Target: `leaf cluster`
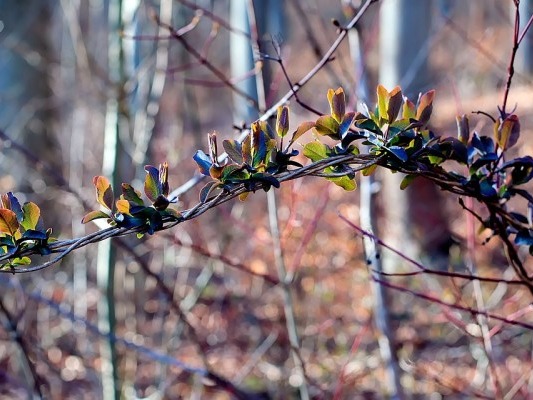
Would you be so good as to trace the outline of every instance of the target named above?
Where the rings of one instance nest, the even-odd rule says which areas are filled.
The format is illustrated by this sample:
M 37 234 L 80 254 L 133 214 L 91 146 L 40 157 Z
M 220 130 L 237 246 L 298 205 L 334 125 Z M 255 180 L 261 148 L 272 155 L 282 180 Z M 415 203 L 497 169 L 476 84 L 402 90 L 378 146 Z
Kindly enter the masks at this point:
M 249 132 L 242 141 L 224 140 L 222 144 L 228 158 L 219 157 L 217 135 L 214 131 L 208 135 L 209 149 L 207 154 L 199 149 L 193 157 L 201 174 L 212 179 L 200 190 L 200 203 L 184 216 L 169 205 L 176 200 L 169 199 L 168 166 L 165 162 L 158 167 L 147 165 L 144 189 L 146 204 L 140 192 L 127 183 L 122 184 L 120 197 L 116 199 L 109 180 L 101 175 L 93 179 L 97 201 L 102 208 L 90 212 L 83 218 L 82 223 L 105 218 L 110 225 L 135 232 L 140 236 L 166 228 L 165 222 L 179 223 L 237 195 L 243 201 L 251 191 L 279 188 L 281 181 L 311 174 L 319 175 L 348 191 L 356 188 L 354 163 L 367 175 L 373 173 L 378 166 L 407 174 L 400 185 L 403 190 L 416 178 L 423 177 L 431 180 L 448 192 L 475 198 L 489 209 L 489 218 L 478 217 L 484 228 L 489 228 L 509 246 L 508 237 L 513 234 L 515 244 L 528 246 L 533 255 L 533 196 L 522 186 L 533 178 L 533 158 L 529 156 L 506 160 L 507 151 L 517 143 L 520 135 L 520 123 L 516 114 L 507 114 L 500 110 L 497 118 L 492 117 L 493 127 L 490 137 L 470 131 L 468 118 L 464 115 L 457 117 L 457 137 L 441 137 L 434 134 L 429 126 L 435 95 L 434 90 L 421 94 L 415 103 L 405 97 L 398 86 L 390 91 L 380 85 L 377 89 L 377 103 L 373 109 L 364 106 L 361 112 L 347 111 L 345 92 L 342 88 L 327 90 L 330 112 L 313 121 L 303 122 L 289 135 L 289 107 L 278 107 L 274 129 L 265 121 L 253 121 Z M 50 231 L 43 231 L 39 224 L 40 211 L 34 203 L 26 203 L 21 207 L 13 195 L 9 193 L 3 196 L 0 211 L 0 260 L 10 259 L 10 265 L 27 263 L 29 259 L 16 256 L 23 250 L 27 254 L 47 254 Z M 312 162 L 304 167 L 294 159 L 299 153 L 293 146 L 302 135 L 312 130 L 315 138 L 303 147 L 303 155 Z M 528 205 L 526 213 L 506 211 L 506 202 L 515 197 L 525 199 Z M 514 256 L 515 265 L 521 262 Z
M 252 123 L 250 133 L 240 142 L 233 140 L 224 140 L 222 144 L 229 158 L 222 165 L 219 161 L 217 136 L 215 132 L 208 134 L 209 148 L 209 156 L 201 150 L 196 151 L 194 158 L 202 174 L 213 179 L 203 187 L 200 193 L 200 201 L 204 202 L 217 190 L 229 191 L 237 185 L 243 184 L 247 191 L 239 196 L 242 201 L 248 196 L 249 192 L 257 190 L 259 186 L 267 192 L 271 187 L 280 188 L 280 183 L 275 175 L 286 171 L 289 166 L 302 167 L 300 163 L 291 159 L 299 153 L 294 149 L 290 149 L 295 140 L 305 133 L 305 124 L 292 134 L 292 138 L 287 146 L 283 149 L 283 141 L 289 130 L 289 110 L 287 106 L 279 106 L 277 114 L 275 133 L 266 121 L 256 121 Z M 276 134 L 280 139 L 280 144 L 276 139 Z
M 145 166 L 146 175 L 144 183 L 144 193 L 152 205 L 146 205 L 141 197 L 141 193 L 128 183 L 122 183 L 120 198 L 115 201 L 114 192 L 108 179 L 103 176 L 97 176 L 93 178 L 93 184 L 95 188 L 97 201 L 104 209 L 92 211 L 84 216 L 82 223 L 87 223 L 96 219 L 105 218 L 111 226 L 116 226 L 137 230 L 139 238 L 144 233 L 152 234 L 163 227 L 163 219 L 167 217 L 177 220 L 182 216 L 177 210 L 169 206 L 173 201 L 168 199 L 169 192 L 168 175 L 168 165 L 166 162 L 157 167 L 150 165 Z
M 50 250 L 48 246 L 51 239 L 52 230 L 43 228 L 40 209 L 34 202 L 26 202 L 21 206 L 18 200 L 11 191 L 0 196 L 0 256 L 10 259 L 8 263 L 2 265 L 2 268 L 7 267 L 14 267 L 18 265 L 27 265 L 31 263 L 30 258 L 25 256 L 19 258 L 18 254 L 25 250 L 31 249 L 36 253 L 43 255 L 49 254 Z

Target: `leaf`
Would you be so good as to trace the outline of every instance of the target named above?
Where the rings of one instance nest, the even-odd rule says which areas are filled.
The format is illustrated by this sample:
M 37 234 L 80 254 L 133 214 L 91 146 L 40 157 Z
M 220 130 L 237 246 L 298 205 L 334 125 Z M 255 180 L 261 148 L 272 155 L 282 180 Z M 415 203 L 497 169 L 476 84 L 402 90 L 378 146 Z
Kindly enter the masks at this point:
M 144 169 L 147 173 L 144 184 L 144 190 L 146 195 L 152 203 L 156 200 L 158 196 L 162 195 L 162 189 L 161 184 L 159 180 L 159 170 L 155 167 L 151 165 L 146 165 Z
M 168 163 L 165 161 L 164 163 L 159 165 L 159 183 L 161 190 L 161 195 L 165 197 L 167 197 L 169 193 L 168 174 Z
M 514 114 L 508 115 L 502 123 L 500 119 L 496 122 L 494 128 L 495 140 L 499 147 L 504 151 L 510 148 L 516 144 L 519 138 L 520 134 L 520 123 L 518 117 Z
M 530 246 L 533 245 L 533 238 L 532 231 L 530 230 L 520 230 L 516 235 L 514 242 L 518 245 L 526 245 Z
M 296 140 L 315 126 L 315 122 L 309 121 L 300 124 L 296 130 L 292 133 L 292 137 L 290 141 L 289 146 L 293 144 Z
M 467 116 L 464 114 L 456 117 L 457 128 L 458 132 L 458 140 L 467 146 L 470 136 L 469 121 Z
M 250 193 L 251 192 L 245 192 L 243 193 L 238 196 L 239 200 L 243 202 L 244 201 L 246 200 Z
M 95 176 L 92 180 L 96 190 L 97 202 L 110 211 L 112 210 L 114 201 L 114 195 L 109 181 L 106 177 L 102 176 Z
M 217 183 L 212 181 L 213 182 L 209 182 L 201 189 L 199 197 L 201 203 L 205 203 L 212 192 L 217 186 Z
M 224 140 L 223 142 L 223 146 L 226 153 L 227 153 L 231 160 L 238 164 L 242 164 L 243 163 L 242 148 L 241 144 L 235 140 Z
M 316 141 L 305 144 L 303 154 L 314 162 L 321 160 L 328 157 L 328 149 L 326 145 Z
M 132 187 L 130 184 L 126 183 L 122 183 L 122 197 L 123 199 L 140 206 L 144 206 L 144 202 L 141 198 L 141 193 Z
M 111 216 L 102 211 L 92 211 L 90 212 L 84 216 L 81 222 L 84 224 L 85 224 L 93 220 L 103 218 L 111 218 Z
M 432 105 L 434 98 L 435 94 L 435 90 L 431 90 L 421 95 L 418 104 L 416 118 L 422 125 L 426 125 L 430 118 L 432 113 L 433 105 Z
M 164 215 L 167 215 L 172 217 L 176 219 L 177 220 L 179 220 L 182 216 L 180 212 L 171 207 L 168 207 L 163 211 Z
M 336 122 L 340 124 L 345 113 L 345 94 L 343 89 L 340 86 L 337 90 L 329 89 L 327 95 L 328 100 L 330 105 L 331 115 Z
M 400 184 L 400 189 L 403 190 L 407 188 L 418 176 L 417 175 L 413 175 L 407 174 L 409 175 L 405 175 Z
M 159 195 L 153 203 L 154 204 L 152 204 L 155 209 L 159 211 L 165 211 L 170 203 L 170 202 L 165 196 L 161 195 Z
M 19 223 L 17 219 L 16 215 L 13 211 L 6 209 L 0 209 L 0 233 L 6 233 L 14 237 L 19 227 Z
M 25 231 L 20 240 L 20 241 L 29 240 L 47 240 L 48 237 L 46 233 L 41 231 L 29 229 L 30 230 Z
M 344 190 L 348 191 L 352 191 L 356 189 L 357 185 L 354 179 L 350 178 L 347 176 L 341 176 L 343 177 L 338 177 L 326 178 L 327 180 L 332 182 L 338 186 L 342 187 Z
M 209 157 L 201 150 L 197 150 L 194 156 L 193 157 L 194 161 L 198 164 L 199 170 L 204 176 L 208 176 L 210 175 L 209 171 L 212 165 L 212 163 Z
M 25 230 L 32 230 L 36 229 L 39 221 L 40 215 L 40 209 L 35 203 L 31 202 L 27 202 L 22 206 L 23 214 L 23 218 L 21 224 Z
M 387 102 L 388 96 L 389 94 L 387 90 L 384 86 L 380 84 L 377 88 L 377 102 L 378 114 L 381 119 L 386 119 L 387 117 Z
M 393 154 L 400 160 L 405 163 L 408 159 L 409 158 L 407 153 L 403 147 L 395 146 L 389 146 L 391 147 L 386 147 L 387 150 Z
M 374 164 L 362 170 L 362 174 L 365 176 L 369 176 L 373 174 L 377 168 L 377 164 Z
M 116 201 L 116 209 L 118 213 L 130 215 L 131 214 L 130 209 L 130 205 L 129 201 L 124 199 L 121 199 Z
M 208 141 L 209 145 L 210 159 L 213 164 L 218 164 L 218 157 L 217 140 L 217 136 L 216 132 L 211 132 L 213 133 L 208 134 Z
M 395 121 L 402 106 L 403 98 L 402 92 L 399 86 L 396 86 L 388 95 L 387 114 L 389 123 L 393 123 Z
M 262 128 L 260 123 L 257 121 L 252 123 L 251 130 L 251 142 L 252 166 L 256 167 L 265 162 L 267 151 L 267 136 Z
M 356 113 L 352 112 L 350 112 L 345 114 L 338 128 L 338 134 L 340 138 L 344 138 L 346 134 L 349 130 L 355 118 Z
M 340 141 L 341 137 L 338 133 L 339 128 L 339 124 L 333 117 L 328 115 L 325 115 L 318 118 L 315 124 L 314 128 L 317 133 L 321 135 L 330 136 Z
M 286 106 L 279 106 L 277 110 L 276 129 L 278 136 L 282 138 L 285 137 L 288 132 L 289 128 L 289 108 Z
M 252 151 L 251 144 L 252 140 L 251 138 L 251 134 L 248 134 L 245 138 L 242 143 L 242 152 L 243 162 L 246 164 L 251 166 L 253 157 L 252 156 Z
M 22 209 L 18 200 L 13 194 L 12 192 L 9 192 L 5 194 L 2 194 L 1 199 L 1 208 L 4 208 L 13 211 L 16 215 L 19 222 L 23 220 L 23 214 Z
M 402 109 L 402 118 L 407 120 L 414 119 L 416 115 L 416 107 L 414 103 L 410 100 L 404 97 L 404 101 Z

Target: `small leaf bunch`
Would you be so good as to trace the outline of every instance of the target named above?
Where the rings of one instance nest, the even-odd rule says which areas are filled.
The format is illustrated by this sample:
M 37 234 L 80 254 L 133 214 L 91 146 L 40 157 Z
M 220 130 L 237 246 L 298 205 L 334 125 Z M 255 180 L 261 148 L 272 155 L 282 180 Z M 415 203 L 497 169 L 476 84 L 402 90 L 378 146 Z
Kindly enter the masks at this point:
M 420 95 L 416 105 L 406 97 L 404 97 L 400 88 L 396 87 L 389 92 L 384 86 L 379 85 L 377 89 L 377 103 L 374 111 L 365 110 L 365 112 L 357 115 L 355 124 L 357 128 L 361 129 L 366 139 L 363 143 L 368 146 L 370 154 L 383 155 L 385 159 L 384 163 L 390 166 L 401 165 L 411 159 L 431 155 L 430 147 L 439 141 L 427 127 L 433 108 L 433 101 L 436 93 L 432 90 Z M 371 173 L 374 169 L 364 172 Z
M 359 154 L 359 150 L 355 145 L 351 144 L 354 140 L 362 136 L 350 129 L 356 117 L 356 113 L 352 112 L 346 112 L 346 103 L 344 90 L 341 87 L 336 90 L 329 89 L 327 95 L 328 100 L 330 107 L 330 114 L 319 117 L 312 125 L 315 133 L 319 136 L 324 136 L 329 137 L 338 143 L 334 148 L 318 140 L 309 143 L 304 146 L 304 155 L 314 162 L 338 155 L 351 153 L 357 155 Z M 353 190 L 356 188 L 355 175 L 349 167 L 345 165 L 340 165 L 325 168 L 323 172 L 326 174 L 340 174 L 347 173 L 343 176 L 334 176 L 325 178 L 346 190 Z
M 208 134 L 209 148 L 209 156 L 201 150 L 196 151 L 194 158 L 202 174 L 213 179 L 202 188 L 200 195 L 200 201 L 205 202 L 215 190 L 228 190 L 236 185 L 243 184 L 247 191 L 238 197 L 242 200 L 246 199 L 250 191 L 255 191 L 259 187 L 266 191 L 273 187 L 280 188 L 280 183 L 275 175 L 288 170 L 289 166 L 301 167 L 302 165 L 290 158 L 298 155 L 298 151 L 290 148 L 296 139 L 306 131 L 301 126 L 293 135 L 286 148 L 283 148 L 283 141 L 289 130 L 289 111 L 287 106 L 279 106 L 277 114 L 275 133 L 266 121 L 257 121 L 253 122 L 249 133 L 241 143 L 236 140 L 223 140 L 223 147 L 227 154 L 228 158 L 223 164 L 219 162 L 217 136 L 215 132 Z M 275 135 L 282 139 L 279 148 Z
M 97 176 L 93 178 L 93 184 L 95 188 L 97 201 L 105 211 L 97 210 L 89 212 L 82 220 L 84 224 L 96 219 L 105 218 L 110 225 L 128 228 L 139 228 L 138 237 L 142 236 L 144 232 L 151 234 L 163 227 L 164 217 L 177 220 L 182 216 L 178 211 L 168 206 L 175 201 L 169 199 L 168 165 L 166 162 L 157 167 L 150 165 L 145 166 L 146 175 L 144 183 L 144 191 L 151 205 L 147 206 L 141 197 L 141 193 L 134 188 L 128 183 L 122 183 L 122 193 L 119 199 L 115 200 L 114 192 L 108 179 L 103 176 Z
M 42 255 L 46 255 L 51 252 L 48 246 L 50 239 L 51 229 L 44 229 L 40 215 L 41 213 L 39 208 L 34 202 L 26 202 L 21 206 L 17 198 L 10 192 L 0 195 L 0 256 L 10 258 L 9 262 L 0 267 L 22 265 L 27 265 L 31 263 L 30 257 L 17 257 L 17 254 L 24 250 L 30 249 Z
M 512 212 L 513 221 L 504 221 L 508 234 L 515 234 L 515 244 L 529 246 L 529 251 L 533 256 L 533 196 L 522 186 L 533 179 L 533 159 L 530 155 L 505 161 L 505 156 L 507 151 L 516 144 L 520 136 L 520 120 L 515 114 L 507 114 L 499 110 L 499 118 L 493 118 L 493 137 L 479 135 L 477 132 L 470 133 L 468 120 L 466 116 L 457 117 L 458 137 L 460 152 L 466 154 L 464 163 L 468 168 L 468 176 L 462 177 L 462 184 L 499 208 L 505 205 L 509 200 L 517 196 L 527 202 L 528 206 L 525 213 Z M 489 228 L 493 228 L 496 216 L 492 215 L 484 221 L 484 225 Z

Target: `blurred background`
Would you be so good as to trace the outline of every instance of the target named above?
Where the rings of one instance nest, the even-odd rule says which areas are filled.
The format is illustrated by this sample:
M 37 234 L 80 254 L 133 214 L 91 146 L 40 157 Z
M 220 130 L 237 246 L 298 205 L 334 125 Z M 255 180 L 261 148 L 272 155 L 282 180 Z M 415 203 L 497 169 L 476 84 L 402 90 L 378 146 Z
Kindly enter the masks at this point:
M 262 191 L 243 202 L 231 201 L 192 221 L 144 239 L 127 238 L 99 243 L 77 250 L 56 265 L 34 274 L 0 276 L 0 398 L 101 399 L 231 399 L 220 386 L 178 366 L 174 361 L 215 372 L 243 390 L 280 399 L 302 398 L 339 399 L 402 397 L 386 380 L 389 371 L 378 341 L 384 334 L 375 321 L 376 294 L 372 291 L 360 237 L 338 214 L 359 225 L 359 192 L 346 192 L 322 179 L 309 177 L 284 184 L 276 194 L 275 207 Z M 218 131 L 220 139 L 233 138 L 290 90 L 323 56 L 364 1 L 245 0 L 0 0 L 0 193 L 13 191 L 20 200 L 39 203 L 45 224 L 60 239 L 80 237 L 99 228 L 93 224 L 81 225 L 83 214 L 96 207 L 92 177 L 105 174 L 117 191 L 123 181 L 141 189 L 146 165 L 168 161 L 171 191 L 198 173 L 192 157 L 197 149 L 207 150 L 207 132 Z M 455 115 L 469 114 L 471 129 L 491 136 L 492 122 L 487 117 L 470 113 L 480 110 L 496 116 L 502 101 L 513 41 L 515 6 L 512 0 L 384 0 L 373 3 L 330 60 L 291 101 L 291 131 L 301 122 L 317 118 L 309 109 L 328 114 L 327 89 L 343 86 L 351 109 L 374 104 L 376 84 L 383 83 L 389 90 L 399 84 L 414 102 L 421 91 L 437 90 L 431 128 L 440 135 L 456 135 Z M 414 292 L 466 307 L 482 308 L 511 319 L 533 323 L 528 291 L 501 282 L 476 286 L 472 282 L 423 274 L 390 279 L 403 290 L 387 289 L 386 304 L 403 396 L 410 398 L 525 398 L 533 392 L 532 333 L 526 327 L 485 320 L 415 296 Z M 444 196 L 428 183 L 418 182 L 403 193 L 398 190 L 400 175 L 378 175 L 377 234 L 387 243 L 431 268 L 513 278 L 499 242 L 481 236 L 467 254 L 467 218 L 453 196 Z M 521 119 L 522 136 L 515 154 L 531 154 L 533 44 L 528 33 L 518 53 L 509 103 Z M 385 251 L 383 261 L 386 272 L 404 272 L 416 269 L 400 257 Z M 197 204 L 201 184 L 181 194 L 177 208 L 186 209 Z M 521 0 L 522 28 L 533 12 L 529 1 Z M 278 238 L 267 211 L 273 208 L 280 228 Z M 266 275 L 290 285 L 275 284 L 259 275 Z M 299 142 L 313 140 L 308 133 Z

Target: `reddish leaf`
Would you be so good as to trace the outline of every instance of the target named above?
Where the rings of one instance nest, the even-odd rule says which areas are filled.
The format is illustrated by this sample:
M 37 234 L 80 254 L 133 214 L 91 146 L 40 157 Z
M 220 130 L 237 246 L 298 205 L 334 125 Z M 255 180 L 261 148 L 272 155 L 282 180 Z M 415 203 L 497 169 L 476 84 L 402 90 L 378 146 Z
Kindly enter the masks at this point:
M 114 197 L 113 191 L 110 184 L 108 179 L 103 176 L 95 176 L 93 179 L 93 183 L 95 187 L 96 191 L 97 200 L 99 204 L 100 204 L 107 209 L 111 211 L 113 207 Z
M 10 235 L 10 236 L 14 236 L 17 231 L 19 227 L 19 223 L 17 219 L 16 215 L 13 211 L 6 209 L 0 209 L 0 233 L 6 233 Z
M 318 118 L 315 124 L 314 128 L 317 133 L 321 135 L 327 135 L 339 140 L 341 139 L 338 133 L 339 128 L 339 124 L 333 117 L 328 115 L 325 115 Z
M 279 137 L 284 137 L 288 133 L 289 127 L 289 108 L 286 106 L 279 106 L 277 110 L 276 129 L 276 131 Z
M 402 106 L 403 98 L 402 92 L 399 86 L 396 86 L 388 95 L 387 114 L 389 123 L 393 123 L 396 119 Z
M 293 144 L 296 140 L 315 126 L 315 122 L 309 121 L 300 124 L 294 133 L 292 133 L 292 137 L 290 141 L 289 146 Z
M 495 139 L 501 149 L 505 151 L 510 148 L 516 144 L 520 135 L 520 123 L 518 117 L 514 114 L 507 116 L 503 122 L 500 120 L 496 122 L 494 130 L 495 130 Z
M 331 116 L 339 123 L 340 123 L 345 113 L 345 94 L 342 88 L 339 87 L 336 91 L 329 89 L 327 95 L 328 100 L 330 104 Z
M 427 124 L 430 118 L 432 112 L 433 106 L 432 104 L 434 99 L 435 94 L 435 90 L 432 90 L 425 93 L 420 97 L 418 106 L 417 110 L 416 119 L 423 125 Z

